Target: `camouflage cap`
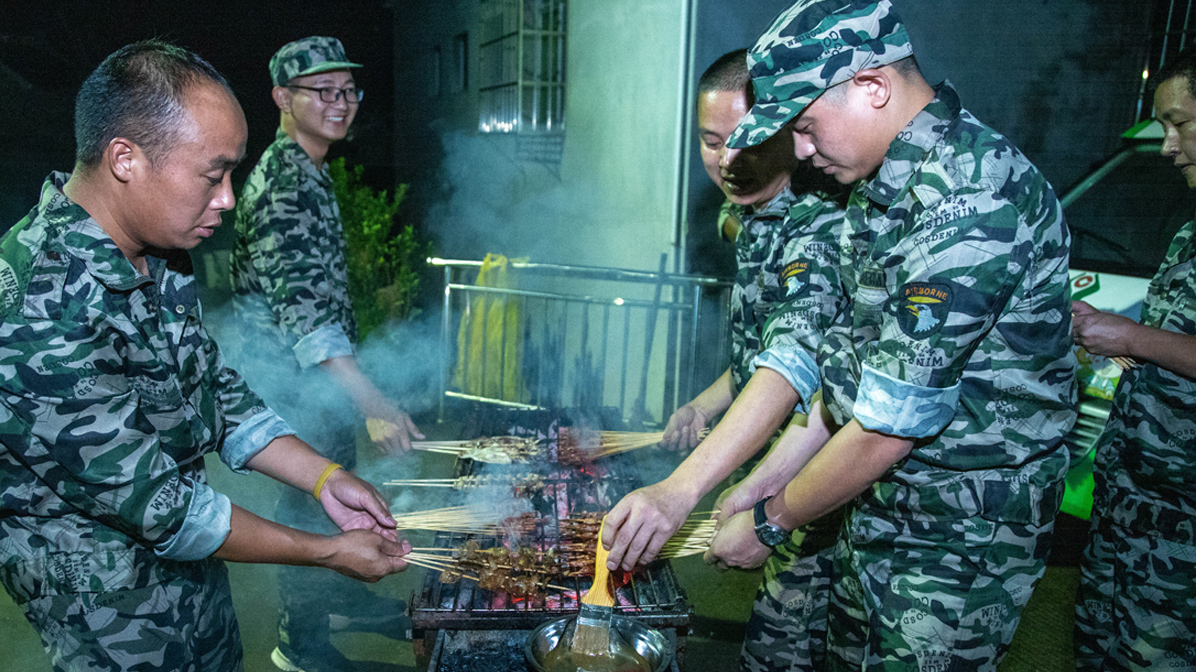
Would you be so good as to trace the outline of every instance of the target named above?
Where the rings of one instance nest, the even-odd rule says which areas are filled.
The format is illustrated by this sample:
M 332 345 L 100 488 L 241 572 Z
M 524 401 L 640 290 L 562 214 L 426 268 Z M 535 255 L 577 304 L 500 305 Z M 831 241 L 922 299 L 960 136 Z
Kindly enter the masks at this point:
M 272 81 L 275 86 L 285 86 L 292 78 L 329 71 L 363 67 L 359 64 L 348 61 L 342 44 L 337 38 L 313 36 L 288 43 L 276 52 L 270 60 L 269 68 Z
M 912 47 L 906 30 L 889 0 L 799 0 L 794 5 L 780 14 L 748 53 L 748 65 L 755 96 L 754 104 L 728 139 L 727 146 L 737 148 L 757 145 L 773 135 L 824 91 L 851 78 L 857 71 L 889 64 L 912 55 Z

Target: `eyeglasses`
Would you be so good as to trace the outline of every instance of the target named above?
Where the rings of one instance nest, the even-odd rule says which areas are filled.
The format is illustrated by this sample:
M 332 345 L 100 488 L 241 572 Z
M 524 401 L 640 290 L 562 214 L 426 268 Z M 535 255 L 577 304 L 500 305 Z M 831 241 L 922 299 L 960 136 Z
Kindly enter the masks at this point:
M 319 96 L 322 101 L 328 103 L 334 103 L 340 100 L 342 94 L 348 103 L 359 103 L 363 96 L 363 91 L 355 87 L 348 87 L 343 89 L 335 87 L 312 87 L 296 85 L 288 85 L 288 88 L 302 89 L 306 90 L 319 92 Z

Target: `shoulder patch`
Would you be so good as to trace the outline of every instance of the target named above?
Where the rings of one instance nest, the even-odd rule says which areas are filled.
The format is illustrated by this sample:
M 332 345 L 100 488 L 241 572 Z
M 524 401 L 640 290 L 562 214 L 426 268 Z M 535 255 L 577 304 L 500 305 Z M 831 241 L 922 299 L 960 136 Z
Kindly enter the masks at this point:
M 781 274 L 780 284 L 785 288 L 786 296 L 790 297 L 797 296 L 809 287 L 809 261 L 802 259 L 789 262 L 784 268 Z
M 949 285 L 932 283 L 908 283 L 900 288 L 897 298 L 898 302 L 896 316 L 900 327 L 905 334 L 914 338 L 926 338 L 938 332 L 945 322 L 949 314 L 953 296 Z
M 15 269 L 4 259 L 0 257 L 0 314 L 8 314 L 21 300 L 21 293 L 20 283 Z

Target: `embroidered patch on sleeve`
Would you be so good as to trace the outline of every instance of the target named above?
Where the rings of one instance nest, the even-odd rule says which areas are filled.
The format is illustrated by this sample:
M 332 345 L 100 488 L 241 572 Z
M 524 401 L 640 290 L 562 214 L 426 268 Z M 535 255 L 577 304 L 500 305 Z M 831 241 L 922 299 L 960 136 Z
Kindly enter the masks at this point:
M 792 297 L 798 295 L 809 286 L 809 262 L 805 260 L 796 260 L 787 264 L 784 268 L 781 275 L 781 283 L 785 290 L 787 297 Z
M 905 334 L 914 338 L 926 338 L 938 332 L 945 322 L 949 313 L 952 300 L 951 288 L 947 285 L 926 283 L 909 283 L 900 288 L 898 295 L 897 319 L 902 330 Z

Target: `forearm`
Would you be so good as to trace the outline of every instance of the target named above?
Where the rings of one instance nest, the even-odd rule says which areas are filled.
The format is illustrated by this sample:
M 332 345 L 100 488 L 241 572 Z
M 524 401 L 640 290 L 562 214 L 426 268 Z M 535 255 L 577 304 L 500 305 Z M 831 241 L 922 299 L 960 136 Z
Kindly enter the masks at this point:
M 247 462 L 246 466 L 253 470 L 309 493 L 313 491 L 319 477 L 331 462 L 293 434 L 276 438 Z
M 287 527 L 260 517 L 233 504 L 232 508 L 231 527 L 229 535 L 213 556 L 220 559 L 235 562 L 280 564 L 304 566 L 323 566 L 330 554 L 330 538 Z
M 356 406 L 366 415 L 370 415 L 371 410 L 375 405 L 383 402 L 384 396 L 364 374 L 358 368 L 354 358 L 350 356 L 340 356 L 323 361 L 320 365 L 323 370 L 328 373 L 353 401 Z
M 717 380 L 687 404 L 703 415 L 707 423 L 714 417 L 727 410 L 731 405 L 734 398 L 734 385 L 729 367 Z
M 1189 379 L 1196 379 L 1196 336 L 1139 325 L 1137 326 L 1126 340 L 1127 354 L 1139 361 L 1149 362 Z
M 797 416 L 774 443 L 769 451 L 752 472 L 750 478 L 764 480 L 781 485 L 786 484 L 794 478 L 826 444 L 832 435 L 824 416 L 824 409 L 821 403 L 816 403 L 807 417 Z
M 912 440 L 880 434 L 866 430 L 853 419 L 830 440 L 825 447 L 814 456 L 796 478 L 787 485 L 782 496 L 772 498 L 765 507 L 769 519 L 788 529 L 794 529 L 813 521 L 845 504 L 863 492 L 887 472 L 890 467 L 907 455 L 912 447 Z
M 770 369 L 760 368 L 732 404 L 723 419 L 685 461 L 666 480 L 687 493 L 696 501 L 706 494 L 763 446 L 793 409 L 797 401 L 797 394 L 781 375 Z

